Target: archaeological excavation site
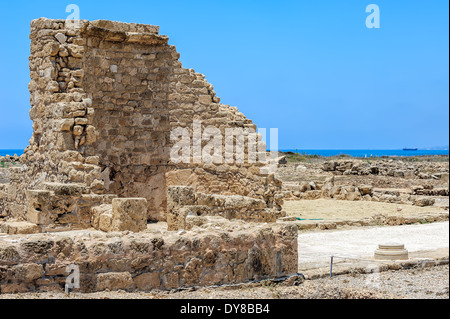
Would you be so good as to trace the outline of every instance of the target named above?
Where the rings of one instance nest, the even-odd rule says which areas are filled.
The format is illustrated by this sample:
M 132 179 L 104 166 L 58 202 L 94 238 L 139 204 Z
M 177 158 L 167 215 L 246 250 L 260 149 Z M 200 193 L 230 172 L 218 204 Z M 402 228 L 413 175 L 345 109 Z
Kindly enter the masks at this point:
M 0 183 L 0 294 L 50 291 L 63 292 L 67 287 L 69 276 L 79 275 L 79 283 L 71 286 L 72 291 L 87 292 L 110 290 L 145 291 L 240 283 L 269 278 L 279 278 L 294 275 L 298 272 L 297 228 L 295 224 L 275 222 L 287 215 L 283 210 L 282 184 L 273 174 L 264 170 L 264 161 L 230 163 L 174 162 L 171 158 L 171 150 L 174 144 L 171 134 L 175 128 L 186 128 L 192 133 L 195 120 L 224 132 L 228 128 L 256 129 L 256 125 L 235 108 L 222 104 L 205 76 L 182 66 L 175 46 L 168 44 L 168 36 L 160 35 L 158 26 L 97 20 L 67 25 L 66 21 L 41 18 L 31 22 L 30 91 L 30 117 L 33 122 L 33 135 L 18 164 L 9 169 L 8 183 Z M 266 145 L 259 136 L 258 149 L 265 154 Z

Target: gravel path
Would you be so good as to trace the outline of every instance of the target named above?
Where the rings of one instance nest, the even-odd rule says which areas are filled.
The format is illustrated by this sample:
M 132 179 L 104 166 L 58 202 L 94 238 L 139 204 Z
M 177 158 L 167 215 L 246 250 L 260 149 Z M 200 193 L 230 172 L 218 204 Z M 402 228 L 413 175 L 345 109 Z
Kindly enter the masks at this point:
M 449 299 L 449 265 L 429 268 L 389 271 L 376 274 L 364 275 L 353 275 L 337 276 L 332 279 L 333 285 L 343 288 L 361 288 L 365 287 L 372 288 L 371 291 L 381 294 L 388 298 L 390 294 L 395 298 L 418 299 Z

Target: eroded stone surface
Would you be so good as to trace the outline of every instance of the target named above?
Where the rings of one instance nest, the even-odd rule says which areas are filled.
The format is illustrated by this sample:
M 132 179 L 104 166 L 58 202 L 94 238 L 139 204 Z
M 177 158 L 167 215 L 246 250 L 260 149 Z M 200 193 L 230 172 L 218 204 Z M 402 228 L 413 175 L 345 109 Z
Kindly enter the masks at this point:
M 0 238 L 0 293 L 6 293 L 32 291 L 63 291 L 68 276 L 67 265 L 78 265 L 80 272 L 80 291 L 87 292 L 109 289 L 135 290 L 148 291 L 156 288 L 163 289 L 245 282 L 251 280 L 291 275 L 297 273 L 297 226 L 287 224 L 271 224 L 232 222 L 220 217 L 206 216 L 203 224 L 182 233 L 160 230 L 148 230 L 137 233 L 111 232 L 107 233 L 89 230 L 30 235 L 19 242 L 17 235 Z

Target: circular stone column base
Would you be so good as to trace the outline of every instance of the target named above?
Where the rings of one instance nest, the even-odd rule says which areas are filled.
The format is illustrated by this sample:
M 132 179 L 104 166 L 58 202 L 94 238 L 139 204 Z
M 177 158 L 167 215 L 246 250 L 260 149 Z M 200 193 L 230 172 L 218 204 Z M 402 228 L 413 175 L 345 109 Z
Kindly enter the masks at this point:
M 380 244 L 378 248 L 375 252 L 374 257 L 377 260 L 408 260 L 408 251 L 405 249 L 403 244 L 393 243 L 389 243 L 387 244 Z

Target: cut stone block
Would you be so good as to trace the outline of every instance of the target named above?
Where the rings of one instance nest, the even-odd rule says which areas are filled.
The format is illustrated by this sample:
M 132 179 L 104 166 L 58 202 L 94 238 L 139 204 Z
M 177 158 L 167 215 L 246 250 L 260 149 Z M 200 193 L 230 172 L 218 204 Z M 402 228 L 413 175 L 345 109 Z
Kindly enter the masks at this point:
M 92 213 L 91 218 L 91 225 L 96 229 L 100 229 L 100 220 L 102 215 L 105 214 L 112 216 L 112 205 L 110 204 L 104 204 L 102 205 L 93 207 L 91 210 Z M 106 230 L 104 231 L 108 231 L 110 230 Z
M 27 222 L 6 222 L 2 224 L 0 232 L 5 233 L 10 235 L 21 234 L 31 234 L 40 233 L 41 231 L 41 227 L 35 224 Z
M 111 272 L 107 273 L 102 273 L 97 276 L 97 282 L 96 287 L 99 292 L 106 289 L 112 290 L 111 291 L 124 289 L 125 290 L 130 289 L 133 285 L 133 280 L 129 272 Z
M 103 231 L 107 232 L 112 230 L 112 223 L 113 217 L 111 213 L 104 213 L 100 216 L 99 221 L 99 226 L 98 228 Z
M 44 188 L 49 191 L 51 191 L 55 193 L 55 195 L 76 196 L 80 196 L 84 192 L 86 187 L 82 185 L 73 183 L 69 184 L 55 183 L 44 183 Z
M 204 215 L 208 215 L 211 209 L 207 206 L 197 205 L 188 205 L 186 206 L 182 206 L 178 211 L 178 221 L 177 223 L 178 229 L 189 229 L 193 227 L 188 227 L 187 222 L 187 217 L 200 217 Z
M 194 205 L 195 201 L 194 189 L 192 187 L 186 186 L 171 186 L 167 188 L 167 196 L 168 206 L 193 205 Z
M 112 231 L 127 231 L 139 232 L 145 230 L 147 227 L 147 200 L 144 198 L 117 198 L 112 200 Z
M 50 223 L 51 215 L 51 210 L 50 206 L 52 193 L 46 190 L 27 190 L 26 193 L 28 201 L 27 214 L 27 220 L 32 223 L 40 225 L 47 225 Z
M 155 272 L 151 273 L 144 273 L 134 278 L 134 284 L 136 288 L 142 291 L 147 291 L 160 287 L 160 276 L 158 272 Z

